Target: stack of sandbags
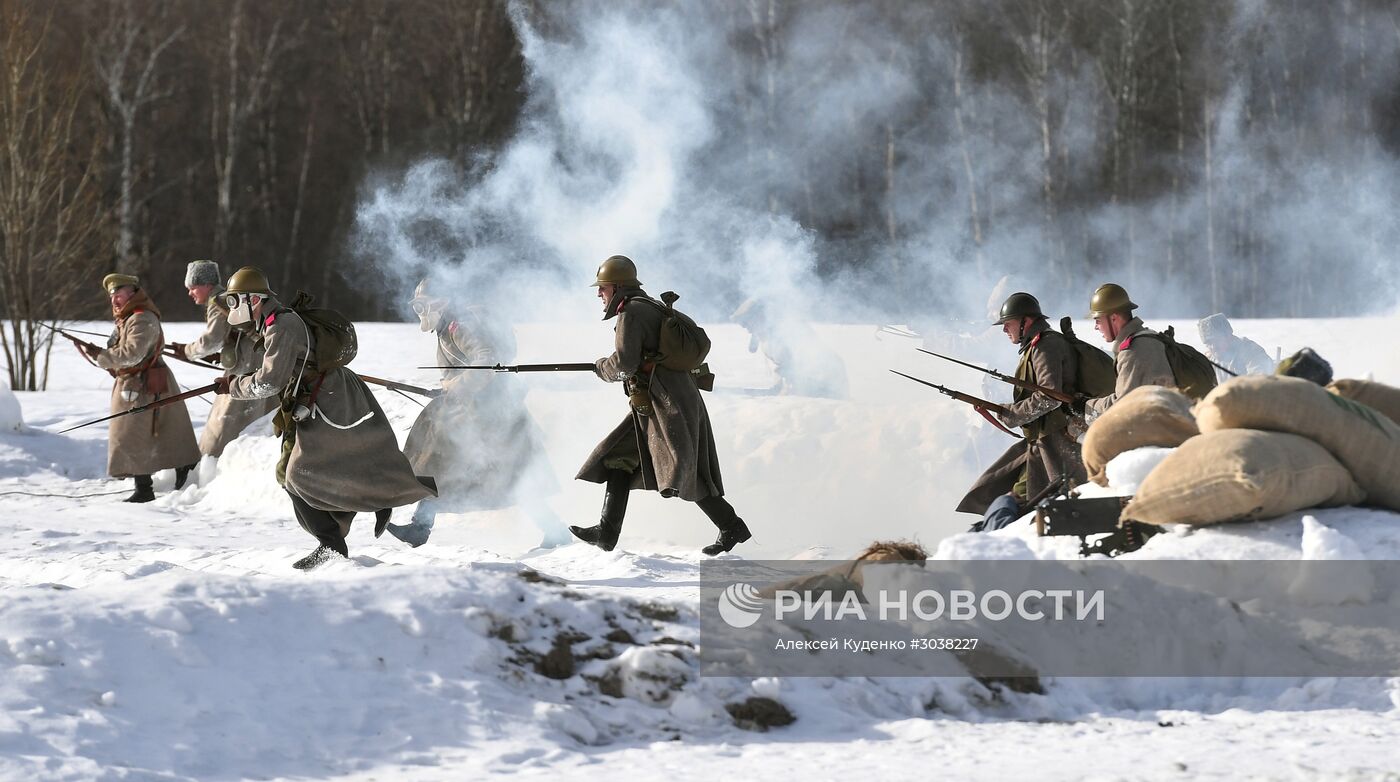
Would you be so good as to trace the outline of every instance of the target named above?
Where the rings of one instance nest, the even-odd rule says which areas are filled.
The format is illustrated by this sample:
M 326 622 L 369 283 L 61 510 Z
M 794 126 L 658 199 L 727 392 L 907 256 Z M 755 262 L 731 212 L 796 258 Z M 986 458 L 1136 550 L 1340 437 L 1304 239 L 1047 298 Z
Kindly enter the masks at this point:
M 1177 447 L 1200 432 L 1191 410 L 1192 400 L 1177 390 L 1158 386 L 1142 386 L 1133 390 L 1119 400 L 1091 424 L 1083 439 L 1083 457 L 1090 480 L 1101 486 L 1108 486 L 1105 469 L 1108 463 L 1121 453 L 1145 447 Z
M 1371 381 L 1355 379 L 1341 379 L 1332 383 L 1327 389 L 1335 394 L 1370 407 L 1385 415 L 1393 422 L 1400 423 L 1400 388 Z
M 1181 524 L 1204 525 L 1230 521 L 1265 519 L 1308 508 L 1357 504 L 1366 496 L 1346 469 L 1323 447 L 1306 438 L 1293 434 L 1245 429 L 1227 429 L 1204 433 L 1188 440 L 1151 471 L 1123 511 L 1122 519 L 1153 524 Z
M 1252 429 L 1296 434 L 1321 445 L 1347 469 L 1365 495 L 1365 502 L 1400 511 L 1400 425 L 1369 407 L 1330 393 L 1323 387 L 1302 379 L 1276 376 L 1245 376 L 1232 379 L 1214 389 L 1196 408 L 1196 417 L 1202 434 L 1231 429 Z

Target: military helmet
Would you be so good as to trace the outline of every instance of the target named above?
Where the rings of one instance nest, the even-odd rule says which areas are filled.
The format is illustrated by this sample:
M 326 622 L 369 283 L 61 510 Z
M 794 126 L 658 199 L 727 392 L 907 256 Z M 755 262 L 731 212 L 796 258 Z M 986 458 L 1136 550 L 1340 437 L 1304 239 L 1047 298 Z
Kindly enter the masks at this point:
M 1012 320 L 1018 320 L 1026 317 L 1045 318 L 1038 301 L 1033 295 L 1025 292 L 1017 292 L 1008 297 L 1001 306 L 999 317 L 994 324 L 1000 325 Z
M 105 276 L 102 282 L 103 288 L 107 291 L 109 295 L 119 288 L 128 286 L 139 289 L 139 278 L 132 275 L 117 273 L 113 273 Z
M 263 271 L 254 266 L 245 266 L 236 271 L 229 279 L 225 294 L 257 294 L 265 296 L 272 295 L 267 278 Z
M 615 255 L 606 259 L 598 266 L 592 287 L 598 287 L 604 285 L 616 285 L 626 287 L 640 287 L 641 283 L 637 280 L 637 270 L 633 261 L 624 255 Z
M 1097 317 L 1119 312 L 1130 313 L 1139 306 L 1132 302 L 1127 292 L 1122 286 L 1112 283 L 1107 283 L 1098 287 L 1091 298 L 1090 311 L 1090 317 Z

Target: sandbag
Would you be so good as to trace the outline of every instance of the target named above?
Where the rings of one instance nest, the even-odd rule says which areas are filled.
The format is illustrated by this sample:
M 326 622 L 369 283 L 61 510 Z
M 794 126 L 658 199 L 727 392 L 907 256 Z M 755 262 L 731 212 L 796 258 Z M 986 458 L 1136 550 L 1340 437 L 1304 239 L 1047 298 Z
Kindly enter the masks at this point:
M 1347 468 L 1366 495 L 1367 503 L 1400 511 L 1400 426 L 1371 408 L 1331 393 L 1323 387 L 1303 379 L 1278 376 L 1244 376 L 1229 380 L 1210 393 L 1196 408 L 1196 418 L 1202 432 L 1244 428 L 1293 433 L 1307 438 L 1323 446 Z
M 1372 381 L 1356 379 L 1340 379 L 1328 386 L 1328 390 L 1338 395 L 1373 408 L 1387 417 L 1392 421 L 1400 424 L 1400 388 Z
M 1229 429 L 1204 433 L 1185 442 L 1149 473 L 1122 513 L 1122 519 L 1158 525 L 1167 524 L 1205 525 L 1231 521 L 1266 519 L 1309 508 L 1359 504 L 1366 496 L 1349 473 L 1324 447 L 1299 435 L 1243 429 Z
M 1144 447 L 1176 447 L 1200 432 L 1191 411 L 1192 400 L 1177 390 L 1158 386 L 1139 386 L 1120 399 L 1090 425 L 1083 440 L 1083 457 L 1090 480 L 1101 486 L 1107 486 L 1106 465 L 1121 453 Z

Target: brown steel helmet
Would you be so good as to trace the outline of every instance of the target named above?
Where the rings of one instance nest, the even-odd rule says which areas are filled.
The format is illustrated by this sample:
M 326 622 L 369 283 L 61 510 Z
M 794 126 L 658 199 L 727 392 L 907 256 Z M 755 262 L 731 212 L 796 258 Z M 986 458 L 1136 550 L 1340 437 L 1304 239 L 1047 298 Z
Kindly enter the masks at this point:
M 598 287 L 602 285 L 616 285 L 624 287 L 640 287 L 641 283 L 637 280 L 637 270 L 633 261 L 624 255 L 615 255 L 606 259 L 598 266 L 592 287 Z
M 999 316 L 994 325 L 1000 325 L 1012 320 L 1019 320 L 1026 317 L 1041 318 L 1045 317 L 1038 301 L 1033 295 L 1025 292 L 1017 292 L 1008 297 L 1001 307 Z
M 1127 314 L 1138 307 L 1129 297 L 1128 293 L 1122 286 L 1112 283 L 1107 283 L 1098 287 L 1091 298 L 1090 311 L 1089 317 L 1098 317 L 1120 312 Z
M 245 266 L 236 271 L 229 279 L 225 294 L 257 294 L 265 296 L 272 296 L 267 277 L 263 271 L 254 266 Z

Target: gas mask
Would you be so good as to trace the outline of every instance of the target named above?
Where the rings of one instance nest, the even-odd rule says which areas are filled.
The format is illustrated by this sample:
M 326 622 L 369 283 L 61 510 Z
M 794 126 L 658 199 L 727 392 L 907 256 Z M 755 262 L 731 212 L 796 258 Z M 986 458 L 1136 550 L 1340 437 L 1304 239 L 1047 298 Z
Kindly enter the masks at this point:
M 244 331 L 258 331 L 259 324 L 253 313 L 254 301 L 262 301 L 265 297 L 255 294 L 238 294 L 231 293 L 223 295 L 223 303 L 229 309 L 228 322 L 231 327 Z
M 419 318 L 421 332 L 435 332 L 441 324 L 446 303 L 440 299 L 424 297 L 415 297 L 411 303 L 412 309 Z

